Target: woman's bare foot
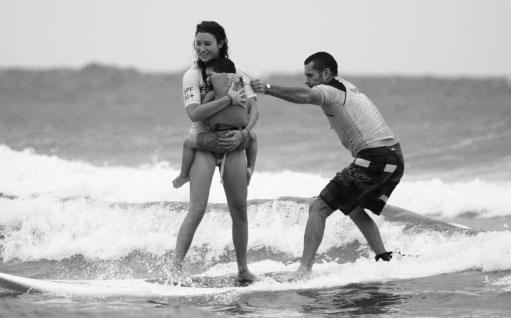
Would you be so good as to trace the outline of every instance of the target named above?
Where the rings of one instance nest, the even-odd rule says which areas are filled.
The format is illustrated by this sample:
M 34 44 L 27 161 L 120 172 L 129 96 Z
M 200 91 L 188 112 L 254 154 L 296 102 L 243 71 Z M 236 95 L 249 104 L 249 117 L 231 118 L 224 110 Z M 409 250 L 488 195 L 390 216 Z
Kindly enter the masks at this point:
M 169 285 L 178 286 L 190 286 L 192 285 L 191 276 L 188 274 L 183 272 L 181 266 L 173 266 L 169 268 L 165 268 L 164 271 L 167 277 L 165 284 Z
M 184 176 L 180 174 L 179 176 L 174 179 L 172 183 L 173 183 L 174 188 L 179 188 L 186 183 L 190 181 L 189 176 Z
M 306 279 L 310 278 L 312 272 L 301 269 L 298 269 L 298 270 L 283 275 L 282 278 L 285 281 L 291 282 L 294 281 L 306 280 Z
M 247 167 L 247 187 L 250 183 L 250 181 L 254 171 L 254 168 L 250 167 Z

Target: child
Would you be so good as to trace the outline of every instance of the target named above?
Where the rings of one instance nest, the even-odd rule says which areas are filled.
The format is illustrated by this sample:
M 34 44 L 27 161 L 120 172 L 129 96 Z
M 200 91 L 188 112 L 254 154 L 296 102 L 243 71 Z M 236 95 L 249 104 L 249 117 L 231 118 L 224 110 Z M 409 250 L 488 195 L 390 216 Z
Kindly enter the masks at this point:
M 223 154 L 222 150 L 218 145 L 218 137 L 229 130 L 245 128 L 249 120 L 250 110 L 246 106 L 228 105 L 227 107 L 208 118 L 207 123 L 211 131 L 188 136 L 185 141 L 183 147 L 183 153 L 181 169 L 179 176 L 173 180 L 173 187 L 178 188 L 189 181 L 189 171 L 193 162 L 195 149 L 214 152 L 217 158 Z M 206 103 L 214 99 L 225 96 L 231 85 L 235 85 L 235 90 L 243 86 L 242 78 L 236 74 L 236 69 L 234 63 L 230 60 L 226 58 L 218 58 L 207 63 L 206 73 L 209 81 L 210 89 L 204 97 L 202 103 Z M 243 141 L 235 150 L 241 150 L 246 149 L 247 165 L 247 184 L 249 183 L 254 170 L 257 152 L 257 140 L 254 131 L 249 131 L 249 138 Z

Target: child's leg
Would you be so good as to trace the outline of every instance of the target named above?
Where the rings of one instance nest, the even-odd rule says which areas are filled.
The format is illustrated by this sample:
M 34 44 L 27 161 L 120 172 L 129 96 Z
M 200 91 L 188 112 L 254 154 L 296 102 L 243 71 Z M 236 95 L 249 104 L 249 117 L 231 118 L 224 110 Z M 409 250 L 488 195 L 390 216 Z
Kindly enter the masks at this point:
M 173 180 L 173 184 L 174 188 L 178 188 L 189 181 L 189 172 L 194 159 L 196 144 L 196 136 L 190 134 L 185 140 L 183 147 L 183 151 L 181 169 L 179 176 Z
M 255 165 L 257 154 L 257 138 L 256 133 L 252 131 L 248 132 L 250 133 L 251 142 L 249 146 L 246 150 L 247 164 L 247 184 L 249 184 L 255 167 Z

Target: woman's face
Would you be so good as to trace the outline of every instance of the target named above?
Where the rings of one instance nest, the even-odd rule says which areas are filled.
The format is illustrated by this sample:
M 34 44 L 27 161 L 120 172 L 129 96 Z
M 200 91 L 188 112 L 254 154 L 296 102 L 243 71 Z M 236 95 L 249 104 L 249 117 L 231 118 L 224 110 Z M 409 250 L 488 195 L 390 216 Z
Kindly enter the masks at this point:
M 223 46 L 223 42 L 217 43 L 216 38 L 212 34 L 208 33 L 196 33 L 194 45 L 198 58 L 203 62 L 208 62 L 208 61 L 219 57 L 220 48 Z

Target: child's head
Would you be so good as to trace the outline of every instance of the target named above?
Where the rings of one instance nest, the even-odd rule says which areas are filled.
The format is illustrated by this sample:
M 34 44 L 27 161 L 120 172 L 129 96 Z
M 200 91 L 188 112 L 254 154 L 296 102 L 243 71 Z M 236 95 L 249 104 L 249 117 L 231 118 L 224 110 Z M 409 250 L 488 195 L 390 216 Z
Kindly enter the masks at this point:
M 206 64 L 206 73 L 209 77 L 213 73 L 236 73 L 236 70 L 235 65 L 230 59 L 226 58 L 219 58 L 208 61 Z

